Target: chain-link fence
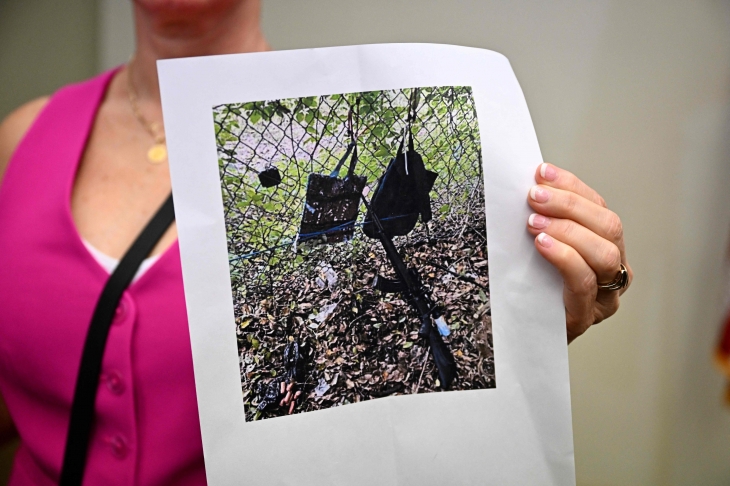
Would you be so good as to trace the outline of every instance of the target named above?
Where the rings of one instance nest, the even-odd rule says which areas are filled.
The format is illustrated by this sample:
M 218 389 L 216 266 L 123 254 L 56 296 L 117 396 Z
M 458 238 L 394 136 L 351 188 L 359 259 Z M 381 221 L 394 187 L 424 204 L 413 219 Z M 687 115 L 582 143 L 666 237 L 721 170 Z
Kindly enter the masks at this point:
M 415 148 L 423 157 L 429 169 L 439 174 L 430 195 L 436 219 L 457 221 L 452 227 L 465 227 L 463 219 L 480 213 L 483 200 L 481 151 L 471 89 L 467 87 L 435 87 L 426 88 L 383 91 L 216 106 L 214 110 L 230 257 L 234 281 L 241 277 L 240 283 L 266 284 L 288 270 L 275 271 L 282 259 L 291 259 L 298 249 L 296 245 L 304 208 L 308 174 L 329 174 L 346 151 L 348 143 L 348 116 L 352 110 L 357 114 L 353 129 L 358 133 L 357 142 L 359 159 L 354 172 L 366 177 L 370 190 L 374 188 L 403 139 L 409 104 L 415 98 L 415 119 L 412 124 Z M 278 171 L 281 182 L 273 188 L 263 188 L 259 176 L 268 170 Z M 360 212 L 360 223 L 365 214 L 364 208 Z
M 438 381 L 424 374 L 428 363 L 426 347 L 415 344 L 407 323 L 408 306 L 402 302 L 376 295 L 368 287 L 376 274 L 393 274 L 378 240 L 365 237 L 362 228 L 367 212 L 363 203 L 356 199 L 355 215 L 347 224 L 345 241 L 327 244 L 327 236 L 344 229 L 338 226 L 303 238 L 303 217 L 310 208 L 307 196 L 310 174 L 330 175 L 343 158 L 342 179 L 349 167 L 348 145 L 354 138 L 358 156 L 351 174 L 362 178 L 371 197 L 410 128 L 415 149 L 436 177 L 430 195 L 432 222 L 419 224 L 406 236 L 395 237 L 395 242 L 410 265 L 415 263 L 423 273 L 424 283 L 442 301 L 453 305 L 447 313 L 458 330 L 449 339 L 463 368 L 467 362 L 474 372 L 462 373 L 457 389 L 494 387 L 486 250 L 486 236 L 481 151 L 476 114 L 470 87 L 427 87 L 220 105 L 213 108 L 226 224 L 232 285 L 238 330 L 245 404 L 252 407 L 260 401 L 261 387 L 281 373 L 283 346 L 294 339 L 309 342 L 314 369 L 308 376 L 309 409 L 323 408 L 323 403 L 346 403 L 367 397 L 363 389 L 379 388 L 369 396 L 379 396 L 386 382 L 401 384 L 405 393 L 438 389 Z M 337 382 L 339 376 L 350 376 L 339 398 L 320 393 L 323 383 Z M 350 341 L 348 345 L 336 351 L 344 362 L 329 361 L 337 339 Z M 407 371 L 412 366 L 422 367 L 420 378 Z M 367 320 L 374 325 L 370 329 L 356 327 Z M 366 364 L 358 360 L 367 353 L 371 358 Z

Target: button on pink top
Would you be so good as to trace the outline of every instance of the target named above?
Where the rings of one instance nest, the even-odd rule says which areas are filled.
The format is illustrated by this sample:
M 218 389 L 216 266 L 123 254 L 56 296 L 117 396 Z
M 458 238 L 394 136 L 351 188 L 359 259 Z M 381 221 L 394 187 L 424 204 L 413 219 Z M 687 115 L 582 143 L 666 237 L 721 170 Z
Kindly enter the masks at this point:
M 113 72 L 108 72 L 88 81 L 66 87 L 54 95 L 16 150 L 0 188 L 0 390 L 21 437 L 10 485 L 57 485 L 66 437 L 71 404 L 83 343 L 97 299 L 108 276 L 86 249 L 74 225 L 70 210 L 70 197 L 75 174 L 96 113 Z M 174 245 L 124 293 L 106 347 L 96 402 L 96 413 L 84 485 L 197 485 L 206 484 L 178 246 Z

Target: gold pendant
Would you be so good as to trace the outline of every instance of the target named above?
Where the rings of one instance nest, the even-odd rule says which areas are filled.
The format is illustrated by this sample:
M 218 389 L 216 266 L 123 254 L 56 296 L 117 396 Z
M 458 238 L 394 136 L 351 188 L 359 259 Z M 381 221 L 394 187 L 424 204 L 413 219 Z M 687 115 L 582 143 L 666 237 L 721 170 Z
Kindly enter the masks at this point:
M 163 143 L 159 143 L 154 145 L 148 150 L 147 155 L 148 160 L 150 163 L 157 164 L 164 162 L 167 158 L 167 154 L 166 145 Z

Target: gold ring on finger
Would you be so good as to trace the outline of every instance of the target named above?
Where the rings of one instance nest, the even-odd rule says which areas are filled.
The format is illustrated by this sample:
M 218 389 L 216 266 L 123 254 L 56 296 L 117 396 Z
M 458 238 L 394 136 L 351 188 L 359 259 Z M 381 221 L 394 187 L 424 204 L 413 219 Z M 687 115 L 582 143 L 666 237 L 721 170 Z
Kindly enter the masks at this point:
M 620 268 L 615 278 L 611 282 L 605 283 L 598 283 L 598 290 L 620 290 L 625 289 L 628 285 L 629 281 L 629 277 L 628 272 L 626 268 L 623 263 L 620 263 Z

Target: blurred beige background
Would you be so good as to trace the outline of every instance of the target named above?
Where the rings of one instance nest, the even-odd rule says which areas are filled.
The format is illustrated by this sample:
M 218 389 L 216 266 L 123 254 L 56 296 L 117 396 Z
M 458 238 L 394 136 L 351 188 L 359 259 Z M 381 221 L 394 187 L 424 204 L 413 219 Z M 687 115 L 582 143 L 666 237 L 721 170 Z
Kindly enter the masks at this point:
M 587 486 L 718 486 L 730 484 L 730 409 L 721 404 L 723 381 L 712 365 L 711 356 L 722 313 L 726 270 L 723 263 L 730 221 L 730 0 L 659 1 L 477 0 L 369 0 L 264 0 L 264 29 L 274 49 L 284 49 L 375 42 L 436 42 L 478 46 L 498 51 L 509 57 L 527 97 L 545 159 L 570 169 L 599 191 L 624 220 L 629 255 L 637 277 L 617 316 L 596 327 L 570 346 L 572 395 L 578 485 Z M 127 60 L 133 48 L 130 7 L 127 0 L 0 1 L 0 116 L 21 102 Z M 6 475 L 11 451 L 2 451 L 0 475 Z

